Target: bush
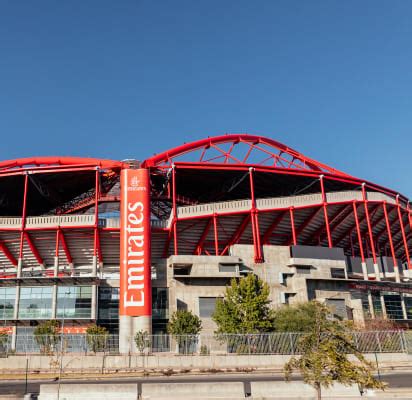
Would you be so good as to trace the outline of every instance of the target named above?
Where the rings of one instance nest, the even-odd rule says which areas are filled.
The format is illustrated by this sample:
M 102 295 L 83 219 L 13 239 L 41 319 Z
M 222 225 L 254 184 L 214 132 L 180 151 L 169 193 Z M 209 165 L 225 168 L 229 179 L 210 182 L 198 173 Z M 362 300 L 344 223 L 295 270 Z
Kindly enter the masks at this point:
M 179 346 L 179 352 L 186 354 L 195 352 L 196 345 L 198 340 L 197 335 L 200 331 L 202 327 L 200 318 L 189 311 L 183 310 L 178 311 L 174 312 L 168 324 L 168 332 L 174 336 Z
M 136 333 L 134 339 L 137 349 L 141 352 L 139 353 L 143 354 L 145 349 L 147 348 L 151 349 L 151 338 L 148 332 L 146 331 L 141 330 Z
M 42 323 L 37 326 L 34 330 L 34 335 L 36 343 L 39 345 L 41 353 L 49 354 L 56 349 L 56 346 L 59 342 L 61 338 L 59 332 L 59 322 L 55 320 L 50 320 Z
M 86 340 L 90 350 L 94 352 L 94 353 L 105 350 L 107 345 L 108 333 L 107 328 L 95 325 L 92 325 L 87 328 L 86 333 Z

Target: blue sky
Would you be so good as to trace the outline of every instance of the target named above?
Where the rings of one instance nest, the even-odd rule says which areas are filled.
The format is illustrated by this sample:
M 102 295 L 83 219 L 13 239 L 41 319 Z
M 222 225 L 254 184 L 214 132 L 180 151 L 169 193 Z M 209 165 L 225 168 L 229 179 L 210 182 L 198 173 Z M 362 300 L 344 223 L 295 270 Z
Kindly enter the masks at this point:
M 269 136 L 331 166 L 390 187 L 412 197 L 411 160 L 412 138 L 412 1 L 309 1 L 279 0 L 259 1 L 178 1 L 123 0 L 119 1 L 24 1 L 0 0 L 0 159 L 37 155 L 78 155 L 119 159 L 128 158 L 144 159 L 153 154 L 185 142 L 227 132 L 245 132 Z

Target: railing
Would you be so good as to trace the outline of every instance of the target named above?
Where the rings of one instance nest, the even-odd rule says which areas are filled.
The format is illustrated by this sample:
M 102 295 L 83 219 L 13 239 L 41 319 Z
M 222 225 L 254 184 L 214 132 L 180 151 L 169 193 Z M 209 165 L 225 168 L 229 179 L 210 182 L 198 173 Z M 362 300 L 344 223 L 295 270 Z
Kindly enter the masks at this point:
M 202 355 L 216 354 L 231 355 L 266 355 L 275 354 L 288 355 L 299 354 L 301 350 L 301 340 L 305 334 L 289 332 L 277 332 L 265 334 L 226 334 L 217 336 L 212 334 L 188 335 L 145 335 L 136 346 L 131 339 L 129 352 L 132 354 L 147 353 L 197 354 Z M 72 353 L 93 354 L 97 353 L 114 354 L 119 354 L 119 335 L 90 336 L 83 334 L 65 334 L 61 335 L 36 336 L 32 335 L 17 335 L 14 350 L 12 335 L 0 337 L 0 354 L 41 354 Z M 412 332 L 404 331 L 372 331 L 368 332 L 353 332 L 353 341 L 358 351 L 365 353 L 412 353 Z

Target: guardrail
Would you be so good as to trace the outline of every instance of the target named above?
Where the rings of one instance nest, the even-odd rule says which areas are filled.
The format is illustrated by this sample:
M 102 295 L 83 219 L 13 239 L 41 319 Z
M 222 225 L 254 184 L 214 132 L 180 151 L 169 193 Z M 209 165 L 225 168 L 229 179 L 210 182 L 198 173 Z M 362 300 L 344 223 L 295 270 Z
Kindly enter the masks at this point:
M 299 354 L 301 350 L 300 345 L 304 333 L 284 332 L 277 332 L 264 334 L 231 334 L 215 335 L 211 334 L 189 335 L 142 335 L 136 346 L 130 341 L 130 354 L 149 353 L 198 354 L 202 355 L 215 354 L 235 354 L 242 355 L 246 354 L 265 355 L 275 354 L 288 355 Z M 117 354 L 119 351 L 119 335 L 109 335 L 93 336 L 84 334 L 42 335 L 41 336 L 27 335 L 17 335 L 14 350 L 12 346 L 13 342 L 11 335 L 0 337 L 0 353 L 27 354 L 38 354 L 71 353 L 93 354 L 98 353 Z M 386 331 L 352 332 L 353 339 L 357 349 L 363 353 L 412 353 L 412 331 Z

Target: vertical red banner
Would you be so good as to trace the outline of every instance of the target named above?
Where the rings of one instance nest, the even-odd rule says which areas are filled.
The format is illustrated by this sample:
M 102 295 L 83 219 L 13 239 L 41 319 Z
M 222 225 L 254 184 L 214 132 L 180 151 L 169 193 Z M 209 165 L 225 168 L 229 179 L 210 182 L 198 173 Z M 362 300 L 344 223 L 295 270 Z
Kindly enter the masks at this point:
M 150 227 L 150 177 L 147 169 L 123 169 L 121 173 L 121 200 L 120 245 L 120 301 L 119 314 L 126 316 L 152 316 L 151 294 Z

